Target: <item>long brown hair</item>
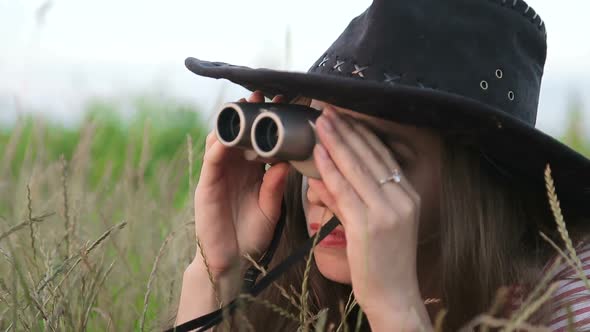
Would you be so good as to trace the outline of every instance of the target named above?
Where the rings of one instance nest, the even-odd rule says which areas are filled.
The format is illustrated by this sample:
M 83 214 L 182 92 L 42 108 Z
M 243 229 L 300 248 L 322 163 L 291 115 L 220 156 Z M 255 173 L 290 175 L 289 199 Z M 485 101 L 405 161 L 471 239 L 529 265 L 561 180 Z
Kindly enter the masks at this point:
M 477 315 L 488 310 L 498 289 L 503 286 L 519 285 L 527 289 L 537 281 L 544 266 L 555 252 L 539 236 L 539 229 L 551 237 L 558 238 L 543 187 L 536 187 L 505 176 L 476 148 L 459 145 L 454 140 L 443 137 L 440 201 L 441 211 L 437 241 L 440 257 L 431 257 L 439 268 L 420 272 L 434 274 L 438 277 L 443 306 L 448 310 L 445 320 L 445 330 L 455 331 Z M 301 199 L 301 176 L 293 171 L 289 176 L 285 197 L 286 201 L 286 226 L 274 259 L 275 264 L 283 259 L 308 237 Z M 338 325 L 341 319 L 341 304 L 346 303 L 352 287 L 333 282 L 323 277 L 313 261 L 309 279 L 310 299 L 310 309 L 317 313 L 320 309 L 328 308 L 328 321 Z M 252 304 L 245 313 L 256 331 L 296 331 L 299 326 L 297 322 L 274 313 L 262 304 Z M 305 265 L 304 261 L 291 268 L 277 283 L 288 291 L 292 284 L 299 292 L 303 279 Z M 270 287 L 259 296 L 297 315 L 299 311 L 280 292 L 278 287 Z M 353 324 L 356 314 L 351 314 L 348 321 Z M 362 330 L 370 330 L 365 320 Z

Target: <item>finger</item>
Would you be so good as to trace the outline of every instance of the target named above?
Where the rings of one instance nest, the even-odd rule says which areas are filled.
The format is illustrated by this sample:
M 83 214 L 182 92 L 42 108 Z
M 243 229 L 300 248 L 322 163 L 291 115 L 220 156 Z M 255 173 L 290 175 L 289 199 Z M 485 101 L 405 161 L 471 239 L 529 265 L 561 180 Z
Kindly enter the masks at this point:
M 230 150 L 218 141 L 216 139 L 206 151 L 203 157 L 203 163 L 201 171 L 199 178 L 199 184 L 205 185 L 217 182 L 223 174 L 223 166 L 224 162 L 227 158 Z
M 318 170 L 324 183 L 330 194 L 334 197 L 336 209 L 332 212 L 339 212 L 342 224 L 345 225 L 352 221 L 362 222 L 363 218 L 359 217 L 359 213 L 366 210 L 366 206 L 351 184 L 342 174 L 335 165 L 327 151 L 319 143 L 314 148 L 314 159 Z
M 325 106 L 323 113 L 317 120 L 317 132 L 321 142 L 338 171 L 352 186 L 362 201 L 366 204 L 384 203 L 383 193 L 378 186 L 375 176 L 364 160 L 360 159 L 356 152 L 346 142 L 346 137 L 352 134 L 345 131 L 343 122 L 332 114 L 336 112 L 328 106 Z
M 284 101 L 284 96 L 282 95 L 275 95 L 272 100 L 273 103 L 283 103 Z
M 215 130 L 213 130 L 209 132 L 206 138 L 205 152 L 206 151 L 208 151 L 211 147 L 217 140 L 217 136 Z
M 356 141 L 351 143 L 360 155 L 362 160 L 371 160 L 371 162 L 366 161 L 370 166 L 374 163 L 379 165 L 373 168 L 376 179 L 382 179 L 392 175 L 394 170 L 398 170 L 401 175 L 401 181 L 397 186 L 383 185 L 385 191 L 391 191 L 395 192 L 397 187 L 414 199 L 416 198 L 417 194 L 412 185 L 403 174 L 403 170 L 392 152 L 378 136 L 364 125 L 346 116 L 341 118 L 350 128 L 350 130 L 358 135 L 362 139 L 358 140 L 352 135 L 347 135 L 347 138 Z
M 285 190 L 289 168 L 289 164 L 284 162 L 273 165 L 267 170 L 263 177 L 259 195 L 259 200 L 260 208 L 268 219 L 273 222 L 273 228 L 281 213 L 281 202 Z
M 259 90 L 257 90 L 253 92 L 247 100 L 248 102 L 253 103 L 261 103 L 265 101 L 263 93 Z

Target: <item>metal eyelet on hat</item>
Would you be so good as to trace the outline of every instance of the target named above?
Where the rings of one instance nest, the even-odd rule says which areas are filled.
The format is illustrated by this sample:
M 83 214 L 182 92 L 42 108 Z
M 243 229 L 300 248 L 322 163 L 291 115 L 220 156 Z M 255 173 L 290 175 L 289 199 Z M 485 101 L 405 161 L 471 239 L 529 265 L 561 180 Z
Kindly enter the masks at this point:
M 511 89 L 508 93 L 508 98 L 511 102 L 512 101 L 515 99 L 515 95 L 513 91 Z
M 484 80 L 483 79 L 480 83 L 480 86 L 482 90 L 487 90 L 489 86 L 488 82 Z
M 496 69 L 495 73 L 497 78 L 500 79 L 504 78 L 503 77 L 503 71 L 500 69 Z

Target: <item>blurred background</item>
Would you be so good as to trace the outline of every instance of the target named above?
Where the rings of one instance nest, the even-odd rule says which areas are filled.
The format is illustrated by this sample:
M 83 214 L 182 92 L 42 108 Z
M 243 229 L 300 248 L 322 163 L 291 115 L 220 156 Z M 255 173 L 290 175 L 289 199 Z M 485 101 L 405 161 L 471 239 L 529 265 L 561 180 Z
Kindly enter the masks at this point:
M 372 1 L 300 0 L 296 4 L 290 1 L 253 0 L 249 1 L 221 0 L 212 1 L 184 0 L 168 1 L 118 0 L 0 0 L 0 106 L 2 123 L 11 123 L 20 112 L 41 113 L 64 123 L 74 123 L 81 118 L 89 98 L 109 98 L 121 102 L 139 95 L 162 96 L 195 105 L 200 113 L 209 114 L 220 100 L 231 100 L 245 95 L 246 91 L 230 83 L 197 77 L 184 68 L 183 60 L 188 56 L 250 66 L 305 71 L 338 36 L 352 18 L 364 10 Z M 583 0 L 530 0 L 529 4 L 539 12 L 548 29 L 548 55 L 541 96 L 538 127 L 556 135 L 564 134 L 566 111 L 570 102 L 590 103 L 590 43 L 584 42 L 590 29 L 583 24 L 590 9 L 590 2 Z M 122 107 L 121 112 L 127 114 L 133 111 L 133 107 Z
M 191 194 L 198 179 L 204 139 L 216 106 L 249 95 L 246 90 L 231 83 L 198 77 L 183 67 L 186 56 L 256 67 L 305 71 L 329 46 L 352 19 L 370 5 L 371 0 L 249 0 L 171 0 L 0 0 L 0 330 L 159 330 L 172 322 L 184 269 L 196 253 Z M 548 51 L 537 126 L 590 157 L 590 47 L 587 23 L 590 0 L 528 0 L 544 20 L 548 30 Z

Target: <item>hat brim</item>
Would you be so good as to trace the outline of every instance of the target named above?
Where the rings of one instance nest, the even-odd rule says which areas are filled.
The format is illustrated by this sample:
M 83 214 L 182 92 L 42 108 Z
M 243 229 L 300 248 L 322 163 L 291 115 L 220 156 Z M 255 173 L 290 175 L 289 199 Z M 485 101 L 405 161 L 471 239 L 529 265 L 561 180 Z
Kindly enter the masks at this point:
M 408 124 L 433 128 L 445 134 L 456 136 L 461 142 L 479 147 L 482 154 L 502 172 L 513 179 L 526 181 L 544 191 L 544 176 L 545 165 L 550 164 L 557 189 L 557 193 L 565 208 L 590 212 L 590 160 L 562 143 L 525 122 L 513 117 L 499 109 L 470 98 L 440 90 L 400 85 L 388 85 L 361 79 L 321 74 L 283 71 L 262 68 L 257 69 L 218 62 L 205 61 L 190 57 L 185 60 L 186 67 L 195 74 L 216 79 L 226 79 L 251 91 L 260 90 L 269 98 L 280 94 L 290 98 L 303 96 L 385 119 Z

